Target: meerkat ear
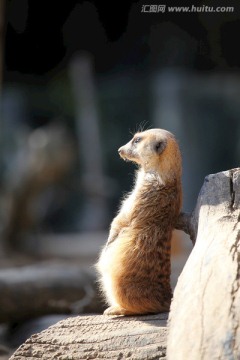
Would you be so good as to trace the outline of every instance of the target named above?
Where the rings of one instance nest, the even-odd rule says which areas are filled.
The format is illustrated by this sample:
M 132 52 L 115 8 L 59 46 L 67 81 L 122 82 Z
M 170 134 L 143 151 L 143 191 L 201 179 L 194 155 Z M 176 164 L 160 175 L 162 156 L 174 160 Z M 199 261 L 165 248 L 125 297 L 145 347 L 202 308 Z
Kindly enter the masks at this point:
M 166 147 L 166 141 L 160 140 L 162 141 L 156 141 L 154 145 L 154 150 L 157 152 L 155 153 L 161 154 L 164 150 Z

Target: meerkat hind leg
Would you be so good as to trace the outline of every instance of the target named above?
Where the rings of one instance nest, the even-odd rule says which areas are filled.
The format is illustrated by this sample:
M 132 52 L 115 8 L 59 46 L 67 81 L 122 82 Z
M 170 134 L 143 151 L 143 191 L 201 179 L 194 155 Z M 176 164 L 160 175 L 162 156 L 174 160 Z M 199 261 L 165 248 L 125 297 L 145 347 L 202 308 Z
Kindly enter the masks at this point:
M 132 312 L 118 305 L 113 305 L 115 306 L 111 306 L 104 311 L 104 315 L 126 315 L 124 316 L 136 315 L 136 313 L 134 312 Z

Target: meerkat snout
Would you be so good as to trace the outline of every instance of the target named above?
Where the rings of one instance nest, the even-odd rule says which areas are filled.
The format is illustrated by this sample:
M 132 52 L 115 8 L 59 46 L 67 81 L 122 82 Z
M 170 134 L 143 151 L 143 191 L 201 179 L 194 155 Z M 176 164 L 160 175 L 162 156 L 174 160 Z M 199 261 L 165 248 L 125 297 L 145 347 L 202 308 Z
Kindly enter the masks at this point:
M 127 144 L 123 146 L 118 149 L 118 152 L 121 158 L 126 161 L 131 161 L 132 159 L 133 149 L 132 151 L 131 145 L 132 144 L 128 143 Z

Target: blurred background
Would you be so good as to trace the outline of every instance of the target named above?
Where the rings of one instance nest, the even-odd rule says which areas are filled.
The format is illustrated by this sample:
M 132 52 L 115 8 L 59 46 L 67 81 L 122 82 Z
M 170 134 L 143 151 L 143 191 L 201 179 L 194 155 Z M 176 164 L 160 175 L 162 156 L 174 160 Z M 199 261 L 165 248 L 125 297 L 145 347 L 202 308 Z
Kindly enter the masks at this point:
M 95 274 L 92 268 L 100 248 L 106 241 L 109 225 L 117 210 L 122 196 L 131 189 L 135 168 L 133 164 L 125 163 L 119 158 L 117 149 L 128 141 L 140 127 L 161 127 L 173 132 L 178 140 L 183 156 L 184 211 L 192 212 L 205 175 L 239 166 L 240 148 L 240 55 L 238 47 L 240 28 L 240 6 L 237 2 L 216 0 L 194 1 L 198 11 L 185 13 L 162 11 L 147 7 L 145 1 L 133 1 L 125 3 L 70 0 L 66 2 L 29 0 L 0 0 L 0 277 L 1 305 L 0 316 L 2 339 L 1 343 L 11 347 L 19 345 L 30 333 L 38 331 L 56 320 L 49 317 L 36 321 L 36 316 L 42 315 L 100 312 L 103 306 L 96 294 Z M 191 249 L 191 243 L 182 233 L 175 233 L 173 248 L 173 287 Z M 74 299 L 67 298 L 76 290 L 79 266 L 85 274 Z M 233 7 L 232 11 L 205 12 L 202 5 L 213 7 Z M 36 295 L 41 298 L 47 287 L 48 295 L 39 306 Z M 60 300 L 71 303 L 70 307 L 58 306 Z M 180 6 L 172 1 L 166 6 Z M 48 306 L 53 298 L 56 305 Z M 161 5 L 155 1 L 151 1 L 151 5 Z M 190 6 L 184 0 L 181 6 Z M 36 292 L 37 278 L 40 284 Z M 57 283 L 60 288 L 56 294 Z M 51 283 L 45 284 L 44 279 Z

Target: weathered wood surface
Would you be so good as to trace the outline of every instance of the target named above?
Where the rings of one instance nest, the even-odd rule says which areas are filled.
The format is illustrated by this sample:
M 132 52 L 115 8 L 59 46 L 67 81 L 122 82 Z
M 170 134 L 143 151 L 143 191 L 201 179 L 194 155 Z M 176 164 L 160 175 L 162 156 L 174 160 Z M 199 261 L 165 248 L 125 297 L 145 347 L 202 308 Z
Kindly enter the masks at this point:
M 87 359 L 130 359 L 141 360 L 166 359 L 166 326 L 167 314 L 132 317 L 110 317 L 101 315 L 95 316 L 81 316 L 75 317 L 62 321 L 42 332 L 33 336 L 24 343 L 12 356 L 9 360 L 38 359 L 57 359 L 66 360 L 70 359 L 74 360 Z
M 168 347 L 168 360 L 184 360 L 189 359 L 200 360 L 218 360 L 223 359 L 240 360 L 240 169 L 233 170 L 207 176 L 199 196 L 196 208 L 192 217 L 193 226 L 198 227 L 198 233 L 196 243 L 192 251 L 176 286 L 170 312 Z
M 62 263 L 54 264 L 43 263 L 41 264 L 0 270 L 0 323 L 13 321 L 13 322 L 47 314 L 77 314 L 101 311 L 103 305 L 96 293 L 95 274 L 76 265 L 67 265 Z

